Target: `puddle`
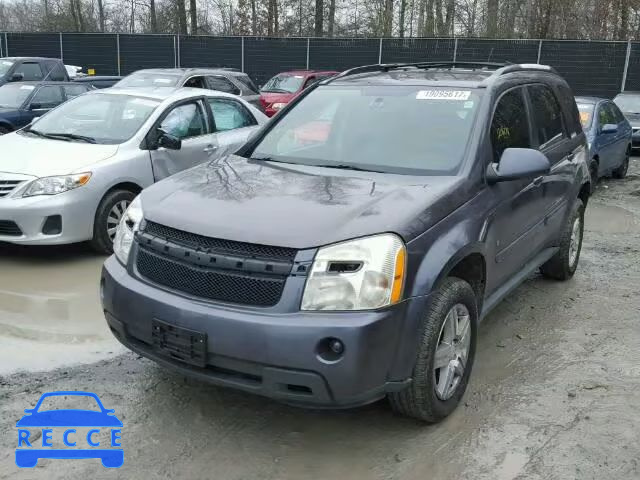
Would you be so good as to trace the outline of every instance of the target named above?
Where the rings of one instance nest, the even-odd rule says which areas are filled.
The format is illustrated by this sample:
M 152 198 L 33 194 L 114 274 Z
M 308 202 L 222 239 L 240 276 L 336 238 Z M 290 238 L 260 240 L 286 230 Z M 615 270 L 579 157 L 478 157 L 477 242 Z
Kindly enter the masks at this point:
M 606 205 L 595 202 L 590 202 L 586 210 L 585 219 L 585 228 L 587 231 L 607 233 L 640 233 L 640 218 L 636 216 L 630 211 L 620 207 Z

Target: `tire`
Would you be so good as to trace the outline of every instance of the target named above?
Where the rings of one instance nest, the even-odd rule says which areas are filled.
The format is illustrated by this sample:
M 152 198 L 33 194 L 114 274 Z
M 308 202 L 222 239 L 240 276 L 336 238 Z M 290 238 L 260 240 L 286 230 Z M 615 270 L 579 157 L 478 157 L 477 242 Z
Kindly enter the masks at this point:
M 590 195 L 593 195 L 595 193 L 599 179 L 598 174 L 599 165 L 597 160 L 594 159 L 591 163 L 589 167 L 589 171 L 591 179 L 591 184 Z
M 7 127 L 0 126 L 0 135 L 4 135 L 11 132 L 12 131 L 6 128 Z
M 413 382 L 405 389 L 399 392 L 390 393 L 388 397 L 392 408 L 395 412 L 430 423 L 435 423 L 443 419 L 453 412 L 458 405 L 466 389 L 471 372 L 475 355 L 478 317 L 477 299 L 471 286 L 466 281 L 453 277 L 445 279 L 442 285 L 433 295 L 433 299 L 422 321 L 417 356 L 412 375 Z M 463 347 L 468 337 L 468 349 L 461 376 L 459 370 L 454 369 L 456 377 L 451 384 L 455 386 L 447 397 L 442 395 L 440 380 L 444 383 L 443 371 L 459 361 L 454 358 L 458 353 L 449 348 L 443 350 L 449 353 L 443 357 L 449 360 L 449 367 L 435 369 L 436 352 L 441 350 L 446 344 L 441 342 L 446 336 L 445 327 L 450 314 L 455 308 L 460 314 L 459 306 L 463 306 L 468 314 L 468 328 L 465 335 L 460 336 L 463 340 L 451 344 Z
M 99 205 L 95 216 L 93 237 L 90 243 L 92 248 L 99 253 L 108 254 L 113 253 L 113 237 L 109 231 L 118 225 L 112 222 L 119 219 L 133 199 L 135 198 L 136 194 L 127 190 L 115 190 L 106 194 Z M 118 217 L 116 211 L 121 212 Z M 114 229 L 110 231 L 114 234 Z
M 622 164 L 617 169 L 613 170 L 612 174 L 613 178 L 618 179 L 622 179 L 626 177 L 628 170 L 630 159 L 631 151 L 629 147 L 626 152 L 625 157 Z
M 580 199 L 576 199 L 571 213 L 568 218 L 561 235 L 560 248 L 558 252 L 540 268 L 541 273 L 546 277 L 562 281 L 570 279 L 574 274 L 577 269 L 582 245 L 584 229 L 584 205 Z M 573 242 L 574 234 L 579 235 Z

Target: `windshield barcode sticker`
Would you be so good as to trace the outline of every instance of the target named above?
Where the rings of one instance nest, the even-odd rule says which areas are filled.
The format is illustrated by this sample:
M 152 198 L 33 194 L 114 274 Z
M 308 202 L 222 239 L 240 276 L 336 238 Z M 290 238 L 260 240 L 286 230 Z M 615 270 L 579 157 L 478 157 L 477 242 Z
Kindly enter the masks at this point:
M 422 90 L 417 93 L 416 99 L 423 100 L 444 100 L 467 101 L 471 95 L 471 91 L 447 90 Z

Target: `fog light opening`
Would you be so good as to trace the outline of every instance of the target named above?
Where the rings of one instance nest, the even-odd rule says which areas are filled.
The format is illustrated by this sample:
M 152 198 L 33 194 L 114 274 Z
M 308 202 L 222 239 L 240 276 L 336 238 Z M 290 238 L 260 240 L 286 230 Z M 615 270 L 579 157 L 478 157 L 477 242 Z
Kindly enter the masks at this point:
M 346 349 L 344 343 L 339 339 L 333 337 L 329 337 L 319 341 L 317 348 L 317 355 L 323 362 L 334 363 L 340 361 L 343 357 Z
M 62 221 L 60 215 L 53 215 L 48 217 L 47 218 L 42 229 L 42 233 L 45 235 L 59 235 L 62 231 Z

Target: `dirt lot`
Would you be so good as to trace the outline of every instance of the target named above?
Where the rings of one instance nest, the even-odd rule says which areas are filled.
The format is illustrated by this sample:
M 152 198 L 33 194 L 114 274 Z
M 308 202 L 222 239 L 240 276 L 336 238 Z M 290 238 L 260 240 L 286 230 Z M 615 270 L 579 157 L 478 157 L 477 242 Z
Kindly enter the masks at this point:
M 100 317 L 95 285 L 101 260 L 81 248 L 32 250 L 0 246 L 0 445 L 0 479 L 125 478 L 212 478 L 228 480 L 253 479 L 557 479 L 640 479 L 640 160 L 635 159 L 627 181 L 603 180 L 587 211 L 587 230 L 579 271 L 572 281 L 562 284 L 533 276 L 492 313 L 482 325 L 474 374 L 462 406 L 447 421 L 432 427 L 394 416 L 384 402 L 353 411 L 305 411 L 262 399 L 201 384 L 164 371 L 151 362 L 123 352 L 108 336 Z M 86 390 L 96 392 L 108 408 L 113 408 L 123 423 L 124 467 L 106 471 L 97 460 L 42 460 L 34 470 L 15 467 L 16 423 L 25 408 L 31 408 L 42 392 L 54 390 Z

